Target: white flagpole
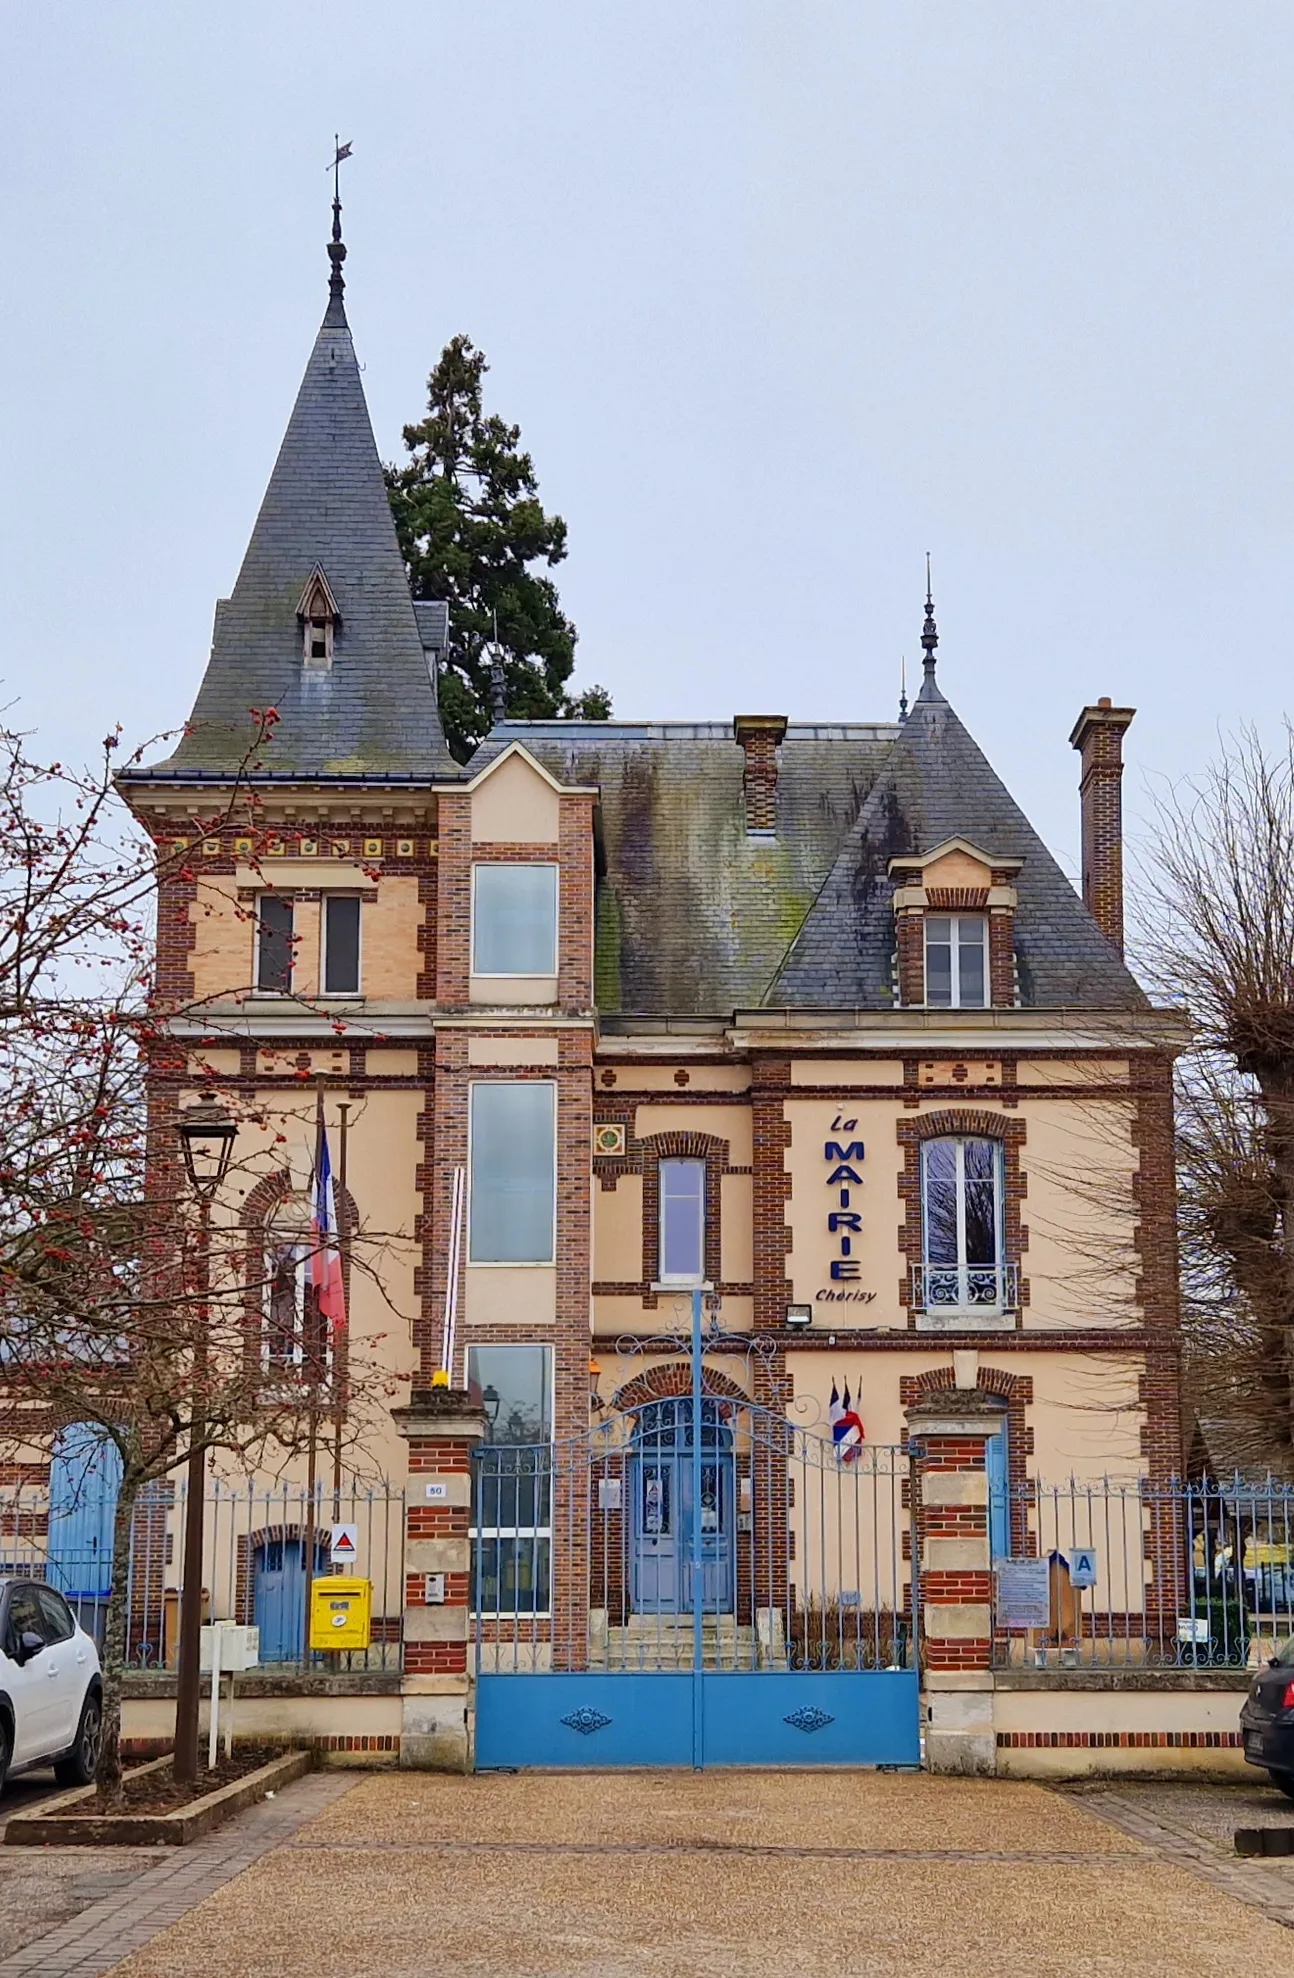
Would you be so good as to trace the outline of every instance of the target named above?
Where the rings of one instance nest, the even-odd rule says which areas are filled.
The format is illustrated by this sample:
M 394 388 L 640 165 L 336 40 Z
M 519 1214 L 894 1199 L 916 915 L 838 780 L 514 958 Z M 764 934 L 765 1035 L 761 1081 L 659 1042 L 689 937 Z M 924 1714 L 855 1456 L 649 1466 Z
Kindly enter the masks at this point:
M 451 1198 L 443 1340 L 443 1365 L 448 1381 L 452 1384 L 454 1359 L 456 1347 L 456 1324 L 465 1186 L 465 1170 L 456 1167 L 452 1172 Z

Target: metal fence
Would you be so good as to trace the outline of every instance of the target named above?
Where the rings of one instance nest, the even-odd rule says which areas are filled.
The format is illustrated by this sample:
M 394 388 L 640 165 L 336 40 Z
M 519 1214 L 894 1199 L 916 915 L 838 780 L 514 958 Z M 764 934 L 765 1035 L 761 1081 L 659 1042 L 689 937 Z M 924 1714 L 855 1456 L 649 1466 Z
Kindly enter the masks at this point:
M 212 1484 L 205 1497 L 203 1575 L 204 1619 L 237 1621 L 259 1626 L 261 1665 L 291 1670 L 400 1669 L 404 1593 L 405 1496 L 398 1488 L 348 1486 L 336 1500 L 331 1489 L 319 1489 L 313 1503 L 301 1487 Z M 64 1593 L 85 1629 L 101 1641 L 113 1577 L 112 1536 L 115 1495 L 91 1483 L 57 1506 L 37 1487 L 0 1496 L 0 1576 L 46 1579 Z M 132 1667 L 162 1669 L 176 1667 L 186 1499 L 184 1481 L 179 1479 L 151 1488 L 136 1504 L 127 1563 L 127 1656 Z M 307 1646 L 307 1579 L 342 1571 L 358 1575 L 372 1583 L 372 1639 L 368 1649 L 320 1654 Z M 353 1527 L 354 1558 L 332 1563 L 333 1525 Z M 308 1572 L 313 1533 L 313 1575 Z
M 1294 1634 L 1294 1487 L 1269 1478 L 1259 1482 L 1238 1476 L 1156 1487 L 1142 1480 L 1012 1484 L 989 1509 L 997 1551 L 1007 1542 L 1010 1556 L 995 1559 L 993 1652 L 996 1666 L 1074 1666 L 1245 1667 L 1263 1660 Z

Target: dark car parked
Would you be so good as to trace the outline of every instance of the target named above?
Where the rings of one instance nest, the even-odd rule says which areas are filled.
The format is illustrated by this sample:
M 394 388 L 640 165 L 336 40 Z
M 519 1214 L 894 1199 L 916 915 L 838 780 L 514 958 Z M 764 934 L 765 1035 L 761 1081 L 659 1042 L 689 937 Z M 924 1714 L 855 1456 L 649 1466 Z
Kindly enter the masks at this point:
M 1289 1640 L 1276 1657 L 1254 1675 L 1240 1715 L 1245 1761 L 1268 1770 L 1273 1783 L 1287 1796 L 1294 1800 L 1294 1639 Z

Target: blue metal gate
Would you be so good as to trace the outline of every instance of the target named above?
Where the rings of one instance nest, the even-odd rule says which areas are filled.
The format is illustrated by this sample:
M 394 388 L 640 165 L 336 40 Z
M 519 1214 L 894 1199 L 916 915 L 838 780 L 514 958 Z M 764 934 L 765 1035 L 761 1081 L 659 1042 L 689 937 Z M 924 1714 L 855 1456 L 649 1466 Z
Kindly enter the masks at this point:
M 709 1372 L 694 1318 L 690 1393 L 608 1413 L 589 1435 L 553 1445 L 485 1444 L 474 1464 L 473 1549 L 477 1768 L 764 1765 L 918 1765 L 920 1755 L 913 1591 L 905 1551 L 907 1454 L 885 1445 L 838 1453 L 826 1422 L 808 1426 L 744 1400 Z

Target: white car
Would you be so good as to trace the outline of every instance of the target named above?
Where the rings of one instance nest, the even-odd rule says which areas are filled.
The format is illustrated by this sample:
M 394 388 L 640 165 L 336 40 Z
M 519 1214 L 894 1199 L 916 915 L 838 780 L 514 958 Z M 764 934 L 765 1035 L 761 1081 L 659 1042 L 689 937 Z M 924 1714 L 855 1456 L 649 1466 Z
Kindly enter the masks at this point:
M 62 1595 L 44 1583 L 26 1580 L 4 1582 L 0 1598 L 0 1787 L 8 1774 L 52 1763 L 60 1785 L 89 1784 L 95 1775 L 102 1734 L 102 1688 L 99 1657 L 94 1640 L 82 1629 Z

